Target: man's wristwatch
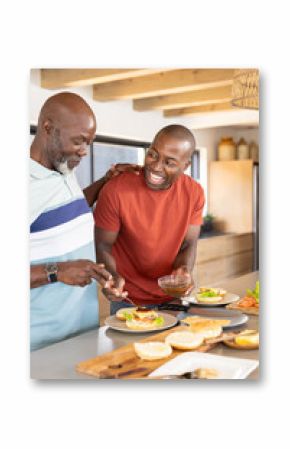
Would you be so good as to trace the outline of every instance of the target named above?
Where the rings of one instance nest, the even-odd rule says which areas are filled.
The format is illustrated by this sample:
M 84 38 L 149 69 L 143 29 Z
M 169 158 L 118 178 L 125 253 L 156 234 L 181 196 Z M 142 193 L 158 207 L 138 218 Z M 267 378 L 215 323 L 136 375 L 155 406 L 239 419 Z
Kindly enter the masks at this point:
M 56 263 L 47 263 L 45 269 L 49 283 L 54 283 L 58 281 L 57 277 L 58 267 Z

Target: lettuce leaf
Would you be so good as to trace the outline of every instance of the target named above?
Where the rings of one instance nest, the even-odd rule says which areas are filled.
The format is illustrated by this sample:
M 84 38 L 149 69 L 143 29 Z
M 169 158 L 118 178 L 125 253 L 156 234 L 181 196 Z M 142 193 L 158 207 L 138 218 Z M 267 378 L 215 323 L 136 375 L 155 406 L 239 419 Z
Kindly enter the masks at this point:
M 155 318 L 154 323 L 156 326 L 162 326 L 164 323 L 164 318 L 162 316 L 158 316 L 160 317 Z
M 215 297 L 219 296 L 218 294 L 212 291 L 205 291 L 207 292 L 200 293 L 197 295 L 203 298 L 210 297 Z
M 257 303 L 259 303 L 259 281 L 257 281 L 255 287 L 256 288 L 252 290 L 248 289 L 247 290 L 247 296 L 255 298 Z
M 126 320 L 131 321 L 133 318 L 133 314 L 126 312 L 125 311 L 123 315 Z

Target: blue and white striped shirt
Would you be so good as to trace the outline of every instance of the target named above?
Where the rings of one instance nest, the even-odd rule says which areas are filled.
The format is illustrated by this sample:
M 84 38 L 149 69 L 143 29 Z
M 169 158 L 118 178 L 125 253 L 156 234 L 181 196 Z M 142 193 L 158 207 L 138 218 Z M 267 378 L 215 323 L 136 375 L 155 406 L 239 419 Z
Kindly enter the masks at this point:
M 58 262 L 85 259 L 95 261 L 95 255 L 93 233 L 94 224 L 92 213 L 79 186 L 74 173 L 63 175 L 55 171 L 48 169 L 31 159 L 30 164 L 30 257 L 32 265 L 44 264 L 48 262 Z M 96 282 L 94 281 L 86 287 L 71 286 L 58 282 L 31 289 L 30 318 L 30 333 L 31 349 L 34 350 L 95 327 L 99 324 L 99 317 Z

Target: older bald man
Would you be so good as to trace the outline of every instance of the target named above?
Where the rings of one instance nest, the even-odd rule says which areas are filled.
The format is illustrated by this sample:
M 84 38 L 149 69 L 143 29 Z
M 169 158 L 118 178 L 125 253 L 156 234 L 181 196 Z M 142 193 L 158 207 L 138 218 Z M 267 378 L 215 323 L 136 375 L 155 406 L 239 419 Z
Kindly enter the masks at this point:
M 87 153 L 87 147 L 93 140 L 96 129 L 96 119 L 90 106 L 78 95 L 66 92 L 52 96 L 44 103 L 39 116 L 37 131 L 30 150 L 30 224 L 31 285 L 30 331 L 31 349 L 34 350 L 97 326 L 99 320 L 96 281 L 110 289 L 113 288 L 112 276 L 104 269 L 104 265 L 95 263 L 95 253 L 93 241 L 93 217 L 90 209 L 107 179 L 129 168 L 123 166 L 109 172 L 101 179 L 82 191 L 75 177 L 74 169 Z M 123 293 L 115 289 L 115 293 L 121 297 Z

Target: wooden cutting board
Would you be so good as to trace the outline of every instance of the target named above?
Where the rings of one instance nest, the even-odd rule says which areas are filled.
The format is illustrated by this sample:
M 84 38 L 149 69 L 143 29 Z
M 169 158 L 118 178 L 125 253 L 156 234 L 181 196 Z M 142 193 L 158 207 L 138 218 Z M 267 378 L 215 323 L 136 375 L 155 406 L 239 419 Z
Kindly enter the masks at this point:
M 253 307 L 241 307 L 234 303 L 233 303 L 226 305 L 226 309 L 233 310 L 237 310 L 242 312 L 246 314 L 253 315 L 259 315 L 259 308 Z
M 115 350 L 94 358 L 81 362 L 76 366 L 76 370 L 80 373 L 85 374 L 104 379 L 112 378 L 127 379 L 131 379 L 145 377 L 160 366 L 178 355 L 184 352 L 184 351 L 174 349 L 171 355 L 165 359 L 150 361 L 145 361 L 141 359 L 136 355 L 133 344 L 129 344 Z M 195 350 L 199 352 L 206 352 L 214 347 L 218 343 L 228 339 L 232 339 L 237 334 L 233 333 L 223 333 L 221 336 L 214 339 L 207 340 L 207 342 Z M 177 331 L 188 330 L 188 326 L 178 326 L 141 340 L 138 342 L 164 341 L 166 336 L 173 332 Z

